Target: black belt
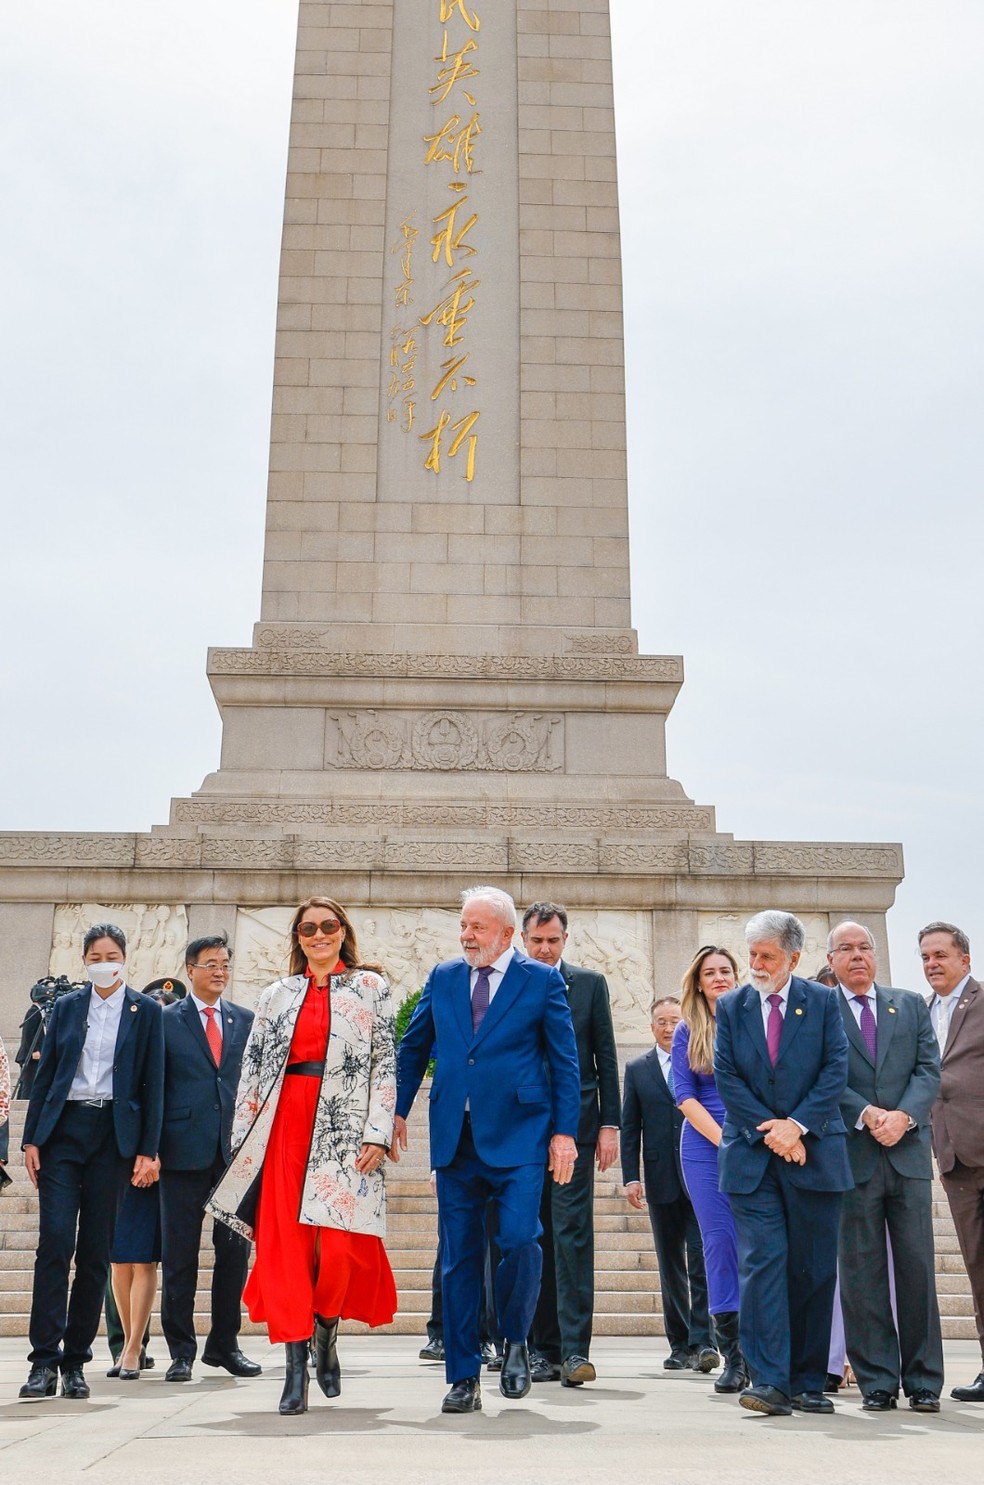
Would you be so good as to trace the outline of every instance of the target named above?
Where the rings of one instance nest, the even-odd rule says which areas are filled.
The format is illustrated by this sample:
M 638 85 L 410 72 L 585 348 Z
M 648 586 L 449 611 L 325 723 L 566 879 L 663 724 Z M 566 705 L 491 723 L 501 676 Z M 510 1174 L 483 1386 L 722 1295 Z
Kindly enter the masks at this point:
M 287 1065 L 286 1074 L 321 1077 L 325 1069 L 325 1062 L 307 1061 L 302 1061 Z
M 113 1102 L 112 1096 L 105 1098 L 81 1099 L 73 1099 L 67 1100 L 67 1102 L 82 1106 L 100 1109 L 111 1106 Z

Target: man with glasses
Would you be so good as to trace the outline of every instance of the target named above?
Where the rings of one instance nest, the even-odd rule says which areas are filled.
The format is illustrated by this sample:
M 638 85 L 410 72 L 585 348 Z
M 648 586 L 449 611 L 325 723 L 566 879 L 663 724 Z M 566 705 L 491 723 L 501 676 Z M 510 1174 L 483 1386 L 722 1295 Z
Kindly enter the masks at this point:
M 839 1237 L 839 1275 L 848 1356 L 862 1392 L 865 1411 L 887 1411 L 895 1407 L 900 1385 L 914 1411 L 937 1413 L 943 1380 L 943 1350 L 935 1280 L 930 1113 L 940 1085 L 939 1051 L 928 1011 L 920 994 L 876 985 L 875 945 L 870 930 L 850 920 L 835 927 L 827 940 L 828 961 L 836 976 L 842 1016 L 848 1040 L 848 1083 L 839 1105 L 848 1131 L 848 1150 L 855 1186 L 844 1194 Z M 897 1324 L 893 1321 L 888 1265 L 892 1264 L 898 1301 Z
M 230 1135 L 244 1049 L 253 1019 L 252 1012 L 225 999 L 232 967 L 227 935 L 222 933 L 191 940 L 185 953 L 189 995 L 163 1011 L 165 1054 L 164 1122 L 161 1136 L 162 1254 L 163 1288 L 160 1320 L 172 1360 L 166 1381 L 190 1381 L 197 1348 L 194 1313 L 205 1202 L 231 1158 Z M 239 1377 L 254 1377 L 262 1370 L 239 1349 L 242 1293 L 248 1270 L 249 1244 L 224 1223 L 214 1222 L 212 1239 L 215 1255 L 211 1289 L 211 1324 L 201 1360 Z

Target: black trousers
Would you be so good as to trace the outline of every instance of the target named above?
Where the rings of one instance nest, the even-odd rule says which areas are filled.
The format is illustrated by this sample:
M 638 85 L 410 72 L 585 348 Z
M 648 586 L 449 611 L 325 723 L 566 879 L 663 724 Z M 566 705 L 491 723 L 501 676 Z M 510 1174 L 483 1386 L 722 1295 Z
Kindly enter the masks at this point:
M 83 1366 L 92 1359 L 92 1342 L 98 1330 L 109 1267 L 109 1257 L 118 1209 L 133 1162 L 120 1156 L 116 1140 L 111 1105 L 99 1109 L 69 1101 L 47 1143 L 39 1149 L 39 1238 L 36 1253 L 29 1335 L 31 1364 L 66 1370 Z M 69 1296 L 69 1273 L 74 1254 L 75 1272 Z
M 197 1350 L 194 1317 L 195 1297 L 198 1285 L 199 1257 L 206 1199 L 226 1167 L 220 1155 L 205 1170 L 162 1170 L 160 1175 L 162 1228 L 162 1280 L 161 1325 L 172 1359 L 194 1360 Z M 215 1220 L 211 1236 L 215 1255 L 211 1289 L 211 1325 L 204 1349 L 226 1352 L 236 1349 L 242 1320 L 241 1299 L 248 1271 L 249 1243 L 225 1225 Z
M 666 1203 L 647 1203 L 657 1256 L 665 1333 L 672 1351 L 685 1351 L 693 1347 L 712 1345 L 708 1307 L 707 1283 L 700 1230 L 692 1204 L 684 1192 L 676 1200 Z
M 595 1143 L 578 1143 L 573 1178 L 565 1185 L 556 1184 L 549 1172 L 545 1173 L 540 1213 L 542 1226 L 543 1272 L 532 1336 L 535 1347 L 556 1366 L 571 1356 L 589 1357 L 594 1311 L 594 1233 L 593 1220 Z
M 844 1194 L 841 1212 L 838 1258 L 847 1353 L 863 1394 L 878 1390 L 897 1393 L 900 1383 L 906 1395 L 925 1388 L 939 1396 L 943 1385 L 943 1347 L 936 1289 L 931 1179 L 904 1178 L 896 1171 L 885 1153 L 881 1153 L 870 1179 Z M 886 1225 L 890 1236 L 897 1298 L 898 1328 L 894 1324 L 890 1298 Z

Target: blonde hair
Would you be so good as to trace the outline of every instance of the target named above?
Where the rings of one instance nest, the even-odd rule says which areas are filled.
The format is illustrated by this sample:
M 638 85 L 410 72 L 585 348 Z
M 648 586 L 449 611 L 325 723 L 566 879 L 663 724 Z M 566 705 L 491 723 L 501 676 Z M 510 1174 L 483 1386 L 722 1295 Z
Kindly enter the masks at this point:
M 682 980 L 681 1016 L 689 1031 L 688 1061 L 693 1071 L 707 1075 L 713 1072 L 715 1021 L 707 1000 L 699 986 L 700 973 L 705 960 L 712 955 L 721 955 L 730 962 L 737 984 L 738 966 L 735 956 L 726 948 L 711 945 L 700 947 L 687 969 Z

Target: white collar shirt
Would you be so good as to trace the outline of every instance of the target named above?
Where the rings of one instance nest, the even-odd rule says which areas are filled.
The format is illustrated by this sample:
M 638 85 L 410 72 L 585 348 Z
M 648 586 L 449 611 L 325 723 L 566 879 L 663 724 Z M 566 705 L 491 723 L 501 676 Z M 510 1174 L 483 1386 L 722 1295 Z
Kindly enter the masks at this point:
M 497 990 L 516 952 L 514 948 L 511 946 L 488 967 L 489 975 L 489 1005 L 491 1005 Z M 473 967 L 470 971 L 470 993 L 473 995 L 479 972 L 479 967 Z
M 767 997 L 775 992 L 779 994 L 781 1003 L 779 1007 L 780 1012 L 784 1019 L 786 1011 L 789 993 L 791 986 L 791 975 L 781 989 L 777 992 L 770 990 L 765 992 L 759 991 L 763 1022 L 763 1027 L 767 1037 L 768 1033 L 768 1023 L 772 1008 Z
M 193 991 L 189 991 L 189 997 L 194 1003 L 199 1014 L 199 1019 L 203 1029 L 207 1033 L 209 1018 L 217 1028 L 221 1040 L 223 1035 L 222 1014 L 222 1002 L 220 998 L 214 1005 L 215 1016 L 211 1018 L 205 1013 L 213 1008 L 198 998 Z
M 849 1006 L 860 1029 L 862 1008 L 857 994 L 838 981 L 839 987 Z M 867 991 L 862 993 L 877 1025 L 877 1003 L 874 982 Z
M 948 996 L 934 995 L 930 1011 L 932 1023 L 942 1051 L 946 1044 L 953 1012 L 963 993 L 970 978 L 969 972 Z
M 113 1070 L 115 1051 L 123 1009 L 126 1003 L 125 988 L 122 983 L 116 990 L 103 999 L 92 986 L 85 1028 L 86 1033 L 82 1053 L 68 1095 L 68 1101 L 80 1101 L 96 1099 L 111 1099 L 113 1095 Z

